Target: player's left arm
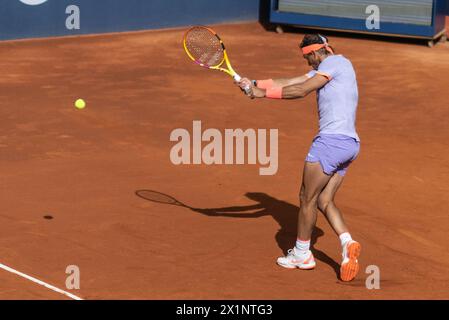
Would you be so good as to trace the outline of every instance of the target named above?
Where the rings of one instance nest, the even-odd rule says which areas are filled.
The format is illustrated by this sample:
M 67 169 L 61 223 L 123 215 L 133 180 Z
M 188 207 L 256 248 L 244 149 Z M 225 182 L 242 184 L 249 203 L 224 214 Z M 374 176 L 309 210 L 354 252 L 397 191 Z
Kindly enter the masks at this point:
M 283 87 L 282 90 L 282 99 L 292 99 L 303 98 L 312 92 L 317 90 L 321 88 L 329 82 L 329 78 L 324 75 L 317 73 L 311 78 L 302 83 Z M 266 97 L 266 89 L 261 89 L 253 86 L 253 97 L 258 98 L 262 98 Z
M 329 82 L 329 78 L 321 74 L 317 74 L 303 83 L 295 85 L 288 86 L 283 88 L 282 93 L 282 99 L 290 99 L 303 98 L 312 92 L 317 91 Z

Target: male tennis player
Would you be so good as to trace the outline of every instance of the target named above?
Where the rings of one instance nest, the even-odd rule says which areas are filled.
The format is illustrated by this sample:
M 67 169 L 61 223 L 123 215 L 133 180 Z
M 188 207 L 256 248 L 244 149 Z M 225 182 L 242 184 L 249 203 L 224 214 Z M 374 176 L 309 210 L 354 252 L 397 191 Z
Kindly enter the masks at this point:
M 303 76 L 289 79 L 264 80 L 254 81 L 244 78 L 239 84 L 241 88 L 251 85 L 253 98 L 291 99 L 302 98 L 317 90 L 317 97 L 319 117 L 319 133 L 314 139 L 305 161 L 302 184 L 300 194 L 300 204 L 297 239 L 295 247 L 289 251 L 287 256 L 278 258 L 277 263 L 284 268 L 314 269 L 315 261 L 310 248 L 311 235 L 316 223 L 318 209 L 324 213 L 328 221 L 341 240 L 343 261 L 340 270 L 340 278 L 344 281 L 352 281 L 356 276 L 359 269 L 358 259 L 361 248 L 360 244 L 352 239 L 341 213 L 334 203 L 335 194 L 341 185 L 348 167 L 356 158 L 359 152 L 360 140 L 356 131 L 355 124 L 358 101 L 358 90 L 355 72 L 350 61 L 342 55 L 335 55 L 326 38 L 318 34 L 310 34 L 305 36 L 300 45 L 301 53 L 313 70 Z

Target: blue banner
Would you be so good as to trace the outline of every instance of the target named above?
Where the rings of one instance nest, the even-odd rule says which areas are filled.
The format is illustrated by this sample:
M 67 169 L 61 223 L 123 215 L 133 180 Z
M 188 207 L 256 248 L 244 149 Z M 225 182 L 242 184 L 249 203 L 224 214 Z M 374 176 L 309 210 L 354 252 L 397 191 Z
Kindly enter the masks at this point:
M 258 21 L 259 7 L 259 0 L 128 0 L 2 0 L 0 6 L 0 39 L 11 39 L 56 36 L 125 31 L 166 28 L 196 24 L 208 24 L 241 21 Z

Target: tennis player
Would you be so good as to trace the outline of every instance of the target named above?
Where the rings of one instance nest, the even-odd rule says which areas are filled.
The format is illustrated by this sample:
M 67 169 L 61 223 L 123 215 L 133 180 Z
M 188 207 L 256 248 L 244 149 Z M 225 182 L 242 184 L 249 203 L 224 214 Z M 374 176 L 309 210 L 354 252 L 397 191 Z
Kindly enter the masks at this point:
M 356 276 L 359 269 L 358 259 L 361 249 L 361 245 L 353 240 L 340 211 L 334 203 L 334 197 L 342 183 L 349 166 L 357 157 L 360 147 L 360 140 L 355 128 L 356 112 L 358 101 L 358 91 L 356 75 L 351 62 L 343 56 L 334 54 L 333 48 L 329 46 L 327 38 L 318 34 L 307 34 L 300 45 L 301 53 L 313 70 L 305 75 L 296 78 L 286 79 L 250 80 L 244 77 L 239 84 L 240 88 L 250 85 L 252 89 L 251 98 L 293 99 L 305 97 L 316 90 L 319 116 L 319 133 L 314 139 L 305 161 L 300 196 L 300 203 L 297 238 L 295 247 L 288 251 L 288 255 L 277 259 L 278 265 L 286 268 L 313 269 L 316 264 L 310 246 L 312 232 L 316 223 L 318 209 L 323 212 L 330 224 L 341 240 L 343 258 L 340 270 L 340 278 L 344 281 L 352 281 Z

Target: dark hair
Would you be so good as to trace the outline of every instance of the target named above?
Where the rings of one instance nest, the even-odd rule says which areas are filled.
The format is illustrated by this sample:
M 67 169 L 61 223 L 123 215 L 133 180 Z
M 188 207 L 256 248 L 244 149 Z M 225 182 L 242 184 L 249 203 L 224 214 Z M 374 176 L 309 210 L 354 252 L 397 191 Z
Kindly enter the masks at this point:
M 318 34 L 306 34 L 300 44 L 300 48 L 303 48 L 310 45 L 317 44 L 323 44 L 326 42 L 328 42 L 328 38 L 322 35 Z M 326 48 L 323 48 L 317 51 L 317 52 L 321 54 L 326 55 L 328 54 Z M 330 46 L 329 47 L 335 52 L 334 48 Z

